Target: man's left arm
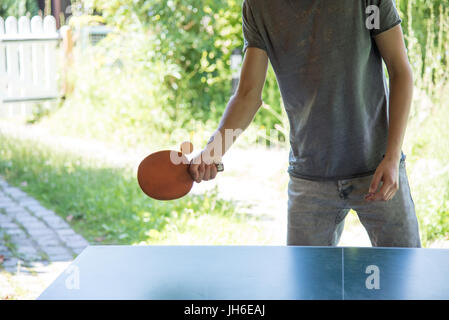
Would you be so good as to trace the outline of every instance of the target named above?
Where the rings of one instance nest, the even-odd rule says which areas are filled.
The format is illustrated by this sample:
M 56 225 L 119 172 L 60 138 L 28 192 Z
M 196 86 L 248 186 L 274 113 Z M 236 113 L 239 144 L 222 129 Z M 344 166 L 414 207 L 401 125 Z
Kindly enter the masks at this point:
M 413 90 L 413 77 L 411 67 L 408 60 L 401 26 L 397 25 L 389 30 L 378 34 L 374 39 L 388 70 L 390 85 L 389 110 L 389 124 L 387 146 L 384 158 L 377 168 L 372 180 L 366 200 L 371 201 L 387 201 L 393 198 L 399 187 L 399 163 L 401 155 L 401 150 L 405 133 L 412 100 Z M 382 187 L 378 190 L 379 185 L 382 180 Z

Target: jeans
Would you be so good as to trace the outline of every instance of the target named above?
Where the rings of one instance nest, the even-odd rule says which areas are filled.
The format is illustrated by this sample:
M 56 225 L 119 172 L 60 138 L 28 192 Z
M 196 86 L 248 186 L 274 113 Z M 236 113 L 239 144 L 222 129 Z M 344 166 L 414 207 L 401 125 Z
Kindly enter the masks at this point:
M 381 247 L 421 247 L 418 224 L 407 176 L 404 156 L 399 163 L 399 189 L 393 198 L 388 201 L 380 201 L 368 202 L 364 200 L 364 196 L 368 191 L 373 175 L 344 180 L 330 181 L 314 181 L 290 176 L 288 193 L 287 245 L 308 246 L 336 246 L 340 239 L 344 226 L 344 220 L 350 209 L 355 210 L 370 239 L 372 246 Z

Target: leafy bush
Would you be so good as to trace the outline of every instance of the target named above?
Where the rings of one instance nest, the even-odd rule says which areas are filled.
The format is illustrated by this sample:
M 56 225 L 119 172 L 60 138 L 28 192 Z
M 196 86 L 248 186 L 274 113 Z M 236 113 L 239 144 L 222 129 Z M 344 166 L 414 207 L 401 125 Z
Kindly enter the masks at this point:
M 152 43 L 151 59 L 148 55 L 149 47 L 132 48 L 135 55 L 145 59 L 147 63 L 162 63 L 177 69 L 177 75 L 164 77 L 163 85 L 171 91 L 166 104 L 171 119 L 185 124 L 193 118 L 202 121 L 212 120 L 217 123 L 231 95 L 231 87 L 232 71 L 230 67 L 230 58 L 233 50 L 242 48 L 243 43 L 241 23 L 241 0 L 216 1 L 210 0 L 176 0 L 164 2 L 153 0 L 142 1 L 95 0 L 82 2 L 90 13 L 93 7 L 102 13 L 106 22 L 124 32 L 144 33 Z M 280 95 L 274 73 L 270 70 L 264 94 L 264 101 L 280 113 Z M 278 120 L 269 116 L 268 112 L 263 111 L 256 118 L 256 122 L 266 127 L 273 127 Z
M 396 0 L 397 6 L 403 21 L 403 28 L 410 61 L 414 72 L 415 84 L 415 101 L 412 113 L 412 118 L 419 118 L 419 122 L 431 113 L 429 109 L 439 105 L 440 98 L 448 82 L 449 76 L 447 71 L 449 67 L 449 2 L 442 0 L 433 1 L 423 0 Z
M 0 3 L 0 17 L 5 18 L 9 16 L 13 16 L 17 17 L 24 16 L 28 13 L 32 16 L 37 15 L 39 10 L 37 4 L 37 0 L 2 0 Z

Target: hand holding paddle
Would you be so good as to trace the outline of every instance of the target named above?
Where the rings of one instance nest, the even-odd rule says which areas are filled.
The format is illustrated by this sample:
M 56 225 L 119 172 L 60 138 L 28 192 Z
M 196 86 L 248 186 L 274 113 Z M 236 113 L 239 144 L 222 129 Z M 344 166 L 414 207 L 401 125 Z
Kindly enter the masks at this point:
M 215 178 L 218 172 L 223 170 L 219 170 L 221 165 L 221 161 L 217 160 L 214 161 L 208 154 L 208 150 L 203 150 L 200 154 L 193 158 L 189 167 L 189 172 L 193 180 L 198 183 L 202 181 L 206 181 L 211 180 Z
M 179 198 L 184 196 L 191 190 L 194 181 L 192 177 L 198 182 L 215 178 L 217 172 L 223 171 L 223 167 L 222 163 L 207 163 L 204 158 L 203 152 L 198 156 L 194 158 L 191 162 L 187 159 L 186 154 L 190 154 L 193 150 L 193 145 L 189 142 L 183 142 L 181 145 L 181 152 L 170 150 L 165 150 L 153 153 L 145 158 L 139 165 L 137 176 L 139 185 L 144 193 L 150 197 L 159 200 L 170 200 Z

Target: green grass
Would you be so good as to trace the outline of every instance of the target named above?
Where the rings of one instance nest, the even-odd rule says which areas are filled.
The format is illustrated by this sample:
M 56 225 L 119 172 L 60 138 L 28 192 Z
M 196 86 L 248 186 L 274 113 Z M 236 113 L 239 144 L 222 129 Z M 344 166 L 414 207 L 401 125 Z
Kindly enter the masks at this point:
M 24 140 L 0 135 L 0 173 L 11 184 L 19 187 L 37 199 L 45 206 L 54 210 L 62 217 L 72 216 L 71 225 L 91 243 L 99 242 L 107 244 L 165 243 L 178 242 L 181 237 L 184 244 L 191 242 L 223 243 L 253 243 L 255 239 L 269 241 L 257 224 L 251 225 L 252 219 L 241 217 L 236 212 L 236 206 L 231 202 L 218 199 L 216 192 L 211 191 L 203 195 L 190 195 L 174 201 L 155 201 L 145 196 L 139 188 L 133 170 L 126 168 L 114 168 L 102 162 L 61 151 L 33 140 Z
M 3 245 L 9 249 L 15 257 L 16 255 L 17 257 L 17 249 L 14 243 L 12 242 L 11 241 L 11 237 L 7 233 L 0 229 L 0 234 Z

